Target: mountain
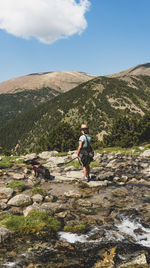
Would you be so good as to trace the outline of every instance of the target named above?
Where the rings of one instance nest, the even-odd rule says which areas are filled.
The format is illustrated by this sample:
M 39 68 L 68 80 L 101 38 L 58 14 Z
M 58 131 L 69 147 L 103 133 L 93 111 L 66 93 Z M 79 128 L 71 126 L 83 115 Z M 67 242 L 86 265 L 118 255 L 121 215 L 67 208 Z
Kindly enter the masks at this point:
M 150 76 L 150 63 L 144 63 L 146 64 L 141 64 L 130 68 L 127 70 L 121 71 L 121 72 L 110 75 L 107 77 L 116 77 L 120 78 L 118 77 L 122 78 L 128 76 L 140 76 L 138 75 Z
M 43 103 L 55 97 L 60 94 L 62 94 L 60 92 L 53 89 L 47 88 L 41 88 L 43 89 L 35 90 L 28 90 L 20 92 L 13 94 L 0 94 L 0 127 L 2 127 L 7 122 L 12 119 L 16 117 L 22 113 L 26 112 L 42 103 Z
M 70 71 L 55 71 L 57 72 L 36 73 L 31 74 L 11 79 L 0 83 L 0 94 L 12 93 L 23 92 L 21 91 L 31 90 L 35 90 L 43 88 L 50 88 L 61 92 L 65 92 L 77 86 L 82 83 L 87 81 L 95 77 L 96 76 L 80 72 Z
M 0 130 L 0 146 L 8 148 L 14 148 L 18 143 L 19 145 L 20 152 L 24 151 L 29 152 L 33 150 L 39 138 L 43 137 L 49 133 L 59 122 L 67 122 L 73 127 L 83 122 L 87 122 L 90 127 L 91 134 L 96 134 L 100 137 L 101 134 L 107 132 L 113 119 L 122 114 L 124 115 L 133 114 L 139 117 L 149 110 L 150 104 L 150 76 L 131 76 L 132 83 L 129 83 L 123 80 L 117 78 L 103 77 L 97 77 L 85 83 L 83 83 L 69 91 L 62 94 L 30 111 L 21 115 L 14 120 L 11 121 L 2 128 Z
M 0 83 L 0 128 L 8 121 L 14 118 L 20 114 L 38 106 L 38 105 L 47 101 L 64 92 L 69 90 L 78 85 L 93 78 L 94 76 L 86 74 L 87 73 L 60 71 L 62 72 L 56 72 L 36 74 L 32 74 L 16 78 Z

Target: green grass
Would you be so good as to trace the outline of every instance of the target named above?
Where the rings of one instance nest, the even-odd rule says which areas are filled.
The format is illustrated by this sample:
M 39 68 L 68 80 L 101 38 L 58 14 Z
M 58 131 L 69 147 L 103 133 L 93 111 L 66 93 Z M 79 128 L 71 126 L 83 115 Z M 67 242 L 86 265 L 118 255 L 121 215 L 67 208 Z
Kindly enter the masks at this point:
M 77 160 L 75 161 L 73 161 L 65 165 L 67 166 L 65 167 L 74 166 L 76 169 L 81 168 L 81 165 L 79 161 Z
M 19 189 L 17 190 L 21 191 L 25 190 L 26 186 L 23 182 L 15 181 L 13 181 L 9 183 L 7 187 L 10 188 L 15 189 Z
M 43 197 L 47 195 L 47 193 L 46 189 L 45 189 L 41 187 L 33 187 L 31 191 L 31 195 L 34 196 L 32 195 L 39 194 L 43 196 Z
M 0 162 L 0 168 L 3 169 L 10 168 L 12 165 L 17 164 L 22 164 L 23 162 L 23 160 L 21 159 L 17 160 L 18 158 L 18 156 L 2 156 L 2 160 Z
M 100 163 L 96 161 L 92 161 L 90 164 L 90 168 L 99 167 L 100 165 Z
M 73 224 L 64 226 L 64 231 L 67 232 L 77 233 L 81 233 L 86 231 L 87 227 L 86 225 L 82 223 L 73 222 L 71 223 Z
M 130 148 L 114 147 L 100 148 L 102 149 L 95 150 L 95 153 L 101 153 L 99 154 L 106 153 L 110 154 L 113 153 L 119 153 L 125 155 L 130 155 L 137 156 L 141 154 L 139 153 L 141 153 L 146 149 L 150 148 L 150 144 L 147 145 L 135 146 L 134 146 Z M 143 147 L 145 149 L 141 150 L 139 149 L 139 147 Z
M 36 233 L 34 232 L 40 231 L 45 227 L 49 227 L 54 231 L 56 232 L 60 230 L 61 228 L 61 224 L 58 220 L 53 217 L 49 216 L 46 212 L 43 212 L 35 210 L 33 211 L 31 211 L 27 217 L 15 215 L 8 214 L 6 215 L 0 216 L 0 225 L 4 227 L 22 234 Z

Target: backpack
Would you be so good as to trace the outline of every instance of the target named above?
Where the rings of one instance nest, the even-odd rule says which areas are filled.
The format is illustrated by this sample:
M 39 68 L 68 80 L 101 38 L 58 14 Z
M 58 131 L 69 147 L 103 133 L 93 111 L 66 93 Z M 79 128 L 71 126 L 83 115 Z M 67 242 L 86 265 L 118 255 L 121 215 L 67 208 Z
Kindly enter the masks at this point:
M 85 135 L 87 142 L 87 146 L 88 144 L 87 148 L 83 148 L 80 150 L 79 157 L 81 161 L 83 164 L 83 165 L 87 165 L 90 164 L 91 161 L 93 161 L 94 153 L 93 149 L 89 143 L 89 142 L 85 134 L 84 137 Z

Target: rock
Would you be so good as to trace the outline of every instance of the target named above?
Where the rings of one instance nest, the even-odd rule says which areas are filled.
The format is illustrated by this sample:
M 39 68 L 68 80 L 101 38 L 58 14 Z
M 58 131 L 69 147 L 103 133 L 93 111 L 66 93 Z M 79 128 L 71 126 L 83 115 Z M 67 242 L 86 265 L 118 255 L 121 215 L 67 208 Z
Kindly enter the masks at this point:
M 146 167 L 148 168 L 144 168 L 142 172 L 142 174 L 150 176 L 150 167 Z
M 46 159 L 44 160 L 48 159 L 53 156 L 56 156 L 58 152 L 56 151 L 45 151 L 43 152 L 38 155 L 41 159 Z
M 65 172 L 71 171 L 75 171 L 77 169 L 73 166 L 70 166 L 65 168 L 64 169 Z
M 6 199 L 7 200 L 11 198 L 13 194 L 14 190 L 10 188 L 2 187 L 0 187 L 0 199 Z
M 10 238 L 10 237 L 14 232 L 7 229 L 1 226 L 0 227 L 0 243 L 4 242 L 6 239 Z
M 7 203 L 6 205 L 7 200 L 3 201 L 4 200 L 0 200 L 0 209 L 5 210 L 7 207 Z
M 56 203 L 48 202 L 47 203 L 43 203 L 40 207 L 41 209 L 51 214 L 52 216 L 52 214 L 64 211 L 66 208 L 66 206 L 62 204 L 55 202 Z
M 141 150 L 144 150 L 144 147 L 142 146 L 137 147 Z
M 55 216 L 59 218 L 63 218 L 67 217 L 68 213 L 67 211 L 63 211 L 65 212 L 60 212 L 55 214 Z
M 55 201 L 55 197 L 53 196 L 45 196 L 45 202 L 54 202 Z
M 150 155 L 150 149 L 148 149 L 146 150 L 140 154 L 140 156 L 145 157 L 149 157 Z
M 103 174 L 99 174 L 98 179 L 99 180 L 103 180 L 103 181 L 107 179 L 111 178 L 115 175 L 114 174 L 113 172 L 106 172 Z
M 55 176 L 55 182 L 58 183 L 69 182 L 73 182 L 79 180 L 77 178 L 73 178 L 65 176 L 60 175 L 56 175 L 58 176 Z M 56 173 L 52 174 L 55 175 L 55 174 Z
M 80 198 L 81 196 L 81 194 L 80 193 L 76 191 L 71 190 L 69 191 L 64 193 L 64 196 L 74 198 Z
M 13 175 L 13 179 L 16 180 L 24 180 L 25 179 L 25 175 L 23 174 L 16 173 Z
M 28 205 L 32 204 L 32 201 L 30 197 L 24 194 L 20 194 L 18 195 L 17 195 L 9 200 L 8 205 L 20 207 L 28 206 Z
M 125 264 L 120 265 L 119 268 L 123 268 L 132 267 L 134 265 L 142 265 L 147 264 L 146 257 L 144 253 L 143 253 L 137 257 L 130 262 L 129 262 Z
M 2 159 L 2 157 L 0 157 L 0 162 Z
M 31 172 L 32 171 L 27 168 L 24 168 L 23 173 L 26 174 L 30 174 Z
M 126 189 L 124 188 L 119 188 L 117 189 L 116 189 L 112 191 L 112 195 L 116 197 L 126 197 L 128 193 Z
M 70 178 L 74 178 L 79 179 L 83 177 L 83 171 L 82 170 L 80 171 L 71 171 L 66 173 L 66 177 Z
M 37 156 L 35 153 L 31 153 L 33 154 L 28 154 L 22 157 L 23 158 L 26 160 L 30 160 L 38 157 Z
M 97 188 L 105 187 L 109 184 L 108 183 L 105 179 L 105 181 L 91 181 L 87 183 L 89 187 L 94 188 L 98 187 Z
M 114 168 L 114 167 L 116 163 L 116 159 L 112 159 L 106 166 L 108 168 Z
M 90 201 L 86 200 L 82 199 L 84 200 L 80 199 L 76 201 L 78 202 L 76 203 L 80 206 L 85 207 L 92 207 L 92 203 Z
M 96 263 L 93 267 L 94 268 L 100 268 L 104 267 L 108 268 L 112 268 L 116 267 L 114 265 L 114 260 L 116 253 L 116 248 L 112 248 L 112 249 L 106 251 L 103 255 L 103 260 Z
M 40 206 L 36 203 L 35 203 L 32 205 L 27 207 L 23 212 L 23 213 L 25 217 L 28 216 L 29 213 L 34 210 L 40 210 Z
M 63 163 L 65 168 L 65 163 L 64 165 L 66 157 L 50 157 L 48 160 L 48 161 L 44 166 L 48 168 L 52 168 L 51 167 L 53 168 L 60 164 L 62 164 L 63 166 Z
M 32 175 L 28 177 L 28 181 L 27 182 L 29 186 L 35 186 L 39 184 L 40 184 L 41 181 L 40 178 L 36 178 L 34 175 Z
M 43 196 L 39 194 L 36 194 L 33 196 L 32 197 L 33 202 L 40 203 L 43 201 Z

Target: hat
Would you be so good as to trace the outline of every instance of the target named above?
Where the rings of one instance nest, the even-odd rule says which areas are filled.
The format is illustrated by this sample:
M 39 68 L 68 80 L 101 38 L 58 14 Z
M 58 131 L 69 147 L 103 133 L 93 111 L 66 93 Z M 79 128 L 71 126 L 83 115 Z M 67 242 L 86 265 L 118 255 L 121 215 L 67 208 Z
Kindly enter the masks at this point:
M 81 129 L 88 129 L 87 125 L 85 124 L 81 124 Z

